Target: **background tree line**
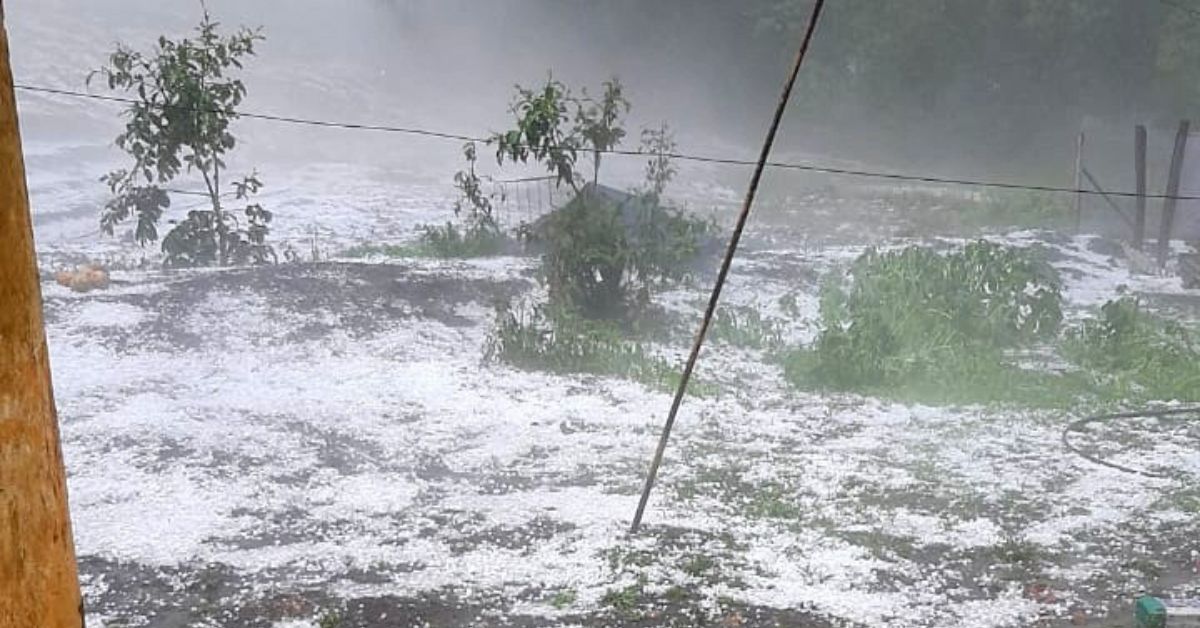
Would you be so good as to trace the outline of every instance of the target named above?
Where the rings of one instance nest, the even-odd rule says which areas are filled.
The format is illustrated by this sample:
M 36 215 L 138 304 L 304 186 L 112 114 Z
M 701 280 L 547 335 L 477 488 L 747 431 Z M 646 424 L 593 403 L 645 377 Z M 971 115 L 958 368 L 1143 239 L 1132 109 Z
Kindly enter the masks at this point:
M 841 0 L 827 5 L 802 97 L 808 106 L 797 109 L 820 113 L 832 122 L 872 121 L 892 139 L 906 161 L 936 158 L 938 152 L 922 150 L 947 140 L 987 146 L 994 157 L 1016 160 L 1047 153 L 1060 157 L 1071 150 L 1069 138 L 1086 119 L 1122 130 L 1136 121 L 1171 131 L 1180 118 L 1200 116 L 1200 3 L 1193 8 L 1186 0 Z M 748 9 L 757 31 L 780 42 L 795 40 L 811 8 L 812 0 L 752 0 Z M 1031 169 L 1043 167 L 1034 159 L 1026 161 Z

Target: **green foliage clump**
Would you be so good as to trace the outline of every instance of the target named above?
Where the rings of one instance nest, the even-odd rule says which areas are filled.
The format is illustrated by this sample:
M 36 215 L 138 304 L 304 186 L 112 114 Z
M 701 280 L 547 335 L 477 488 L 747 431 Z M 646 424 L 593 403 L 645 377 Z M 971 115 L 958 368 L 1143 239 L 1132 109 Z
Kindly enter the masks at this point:
M 423 226 L 417 244 L 428 256 L 446 258 L 467 258 L 497 255 L 503 252 L 509 244 L 509 239 L 502 234 L 494 230 L 473 228 L 471 225 L 461 230 L 452 223 L 447 222 L 444 226 Z
M 778 321 L 763 317 L 759 309 L 748 306 L 735 306 L 731 305 L 718 308 L 714 317 L 709 335 L 713 341 L 739 347 L 757 349 L 769 349 L 778 345 L 783 338 Z
M 513 129 L 493 135 L 486 143 L 495 146 L 498 163 L 541 164 L 561 186 L 569 187 L 575 199 L 526 230 L 526 237 L 544 252 L 541 277 L 554 301 L 592 317 L 611 318 L 620 315 L 631 302 L 644 301 L 655 284 L 684 276 L 686 263 L 693 259 L 702 238 L 712 229 L 710 223 L 662 206 L 661 195 L 676 172 L 670 158 L 676 146 L 667 124 L 642 132 L 642 148 L 650 155 L 644 188 L 625 195 L 603 188 L 599 183 L 603 154 L 619 146 L 626 135 L 623 117 L 632 107 L 618 78 L 604 82 L 599 97 L 591 97 L 585 88 L 578 97 L 562 82 L 551 78 L 539 89 L 519 87 L 511 109 L 516 121 Z M 480 179 L 475 173 L 476 148 L 472 143 L 463 148 L 469 167 L 455 176 L 464 199 L 459 206 L 471 207 L 471 216 L 490 216 L 490 199 L 478 191 Z M 580 157 L 590 157 L 590 172 L 580 169 Z
M 640 602 L 645 595 L 645 587 L 647 579 L 640 575 L 638 581 L 620 589 L 613 588 L 607 589 L 600 601 L 601 605 L 611 608 L 621 614 L 630 614 L 637 608 Z
M 633 196 L 622 202 L 601 194 L 586 191 L 565 207 L 547 216 L 532 234 L 531 242 L 544 248 L 541 276 L 552 300 L 577 308 L 586 315 L 601 318 L 614 318 L 626 311 L 632 300 L 642 303 L 648 300 L 650 290 L 658 284 L 683 278 L 687 272 L 687 263 L 694 258 L 703 239 L 712 228 L 711 224 L 676 210 L 665 208 L 647 196 Z
M 385 244 L 365 243 L 353 246 L 341 252 L 341 257 L 354 258 L 360 258 L 379 257 L 394 258 L 417 257 L 417 248 L 410 244 Z
M 679 373 L 671 364 L 648 353 L 643 345 L 627 338 L 618 322 L 588 318 L 569 308 L 544 304 L 513 304 L 502 302 L 497 304 L 495 326 L 485 343 L 484 360 L 503 362 L 525 370 L 539 370 L 562 374 L 579 373 L 619 377 L 637 381 L 657 389 L 671 391 L 678 385 Z M 699 396 L 715 393 L 714 385 L 694 378 L 688 389 Z
M 321 614 L 318 619 L 318 628 L 342 628 L 344 625 L 344 619 L 341 613 L 335 610 L 331 610 Z
M 813 346 L 793 353 L 785 359 L 785 373 L 793 383 L 843 390 L 867 391 L 908 389 L 919 394 L 941 391 L 960 383 L 990 396 L 1012 394 L 1031 385 L 1032 376 L 1004 365 L 1004 350 L 1055 336 L 1062 318 L 1060 285 L 1056 272 L 1026 251 L 979 240 L 947 255 L 916 246 L 893 252 L 868 251 L 852 264 L 849 287 L 829 283 L 823 290 L 820 312 L 822 329 Z
M 1161 319 L 1146 312 L 1135 298 L 1126 297 L 1108 302 L 1102 306 L 1099 316 L 1087 320 L 1069 332 L 1063 344 L 1064 355 L 1092 376 L 1094 384 L 1107 398 L 1200 401 L 1200 353 L 1191 332 L 1178 323 Z
M 405 244 L 360 244 L 345 250 L 341 255 L 353 258 L 378 257 L 397 258 L 419 258 L 423 257 L 461 259 L 492 256 L 502 254 L 513 243 L 504 234 L 494 231 L 475 229 L 470 226 L 462 228 L 448 221 L 444 226 L 422 226 L 416 242 Z
M 578 595 L 576 589 L 564 589 L 555 593 L 551 598 L 550 603 L 555 609 L 562 610 L 571 606 L 576 602 Z
M 631 107 L 617 78 L 605 82 L 600 97 L 576 96 L 562 83 L 551 78 L 539 90 L 519 87 L 511 108 L 516 128 L 493 135 L 486 143 L 495 146 L 498 163 L 536 163 L 547 169 L 560 187 L 569 186 L 574 199 L 520 232 L 526 243 L 542 252 L 542 262 L 538 278 L 549 296 L 548 303 L 518 310 L 502 305 L 486 350 L 486 357 L 530 369 L 621 376 L 657 386 L 671 387 L 679 375 L 662 360 L 648 356 L 641 345 L 623 337 L 619 321 L 635 323 L 633 315 L 649 303 L 651 290 L 663 283 L 682 279 L 714 224 L 662 205 L 661 195 L 676 172 L 670 158 L 675 145 L 666 123 L 642 134 L 643 147 L 650 156 L 644 188 L 626 194 L 599 185 L 601 159 L 627 136 L 622 119 Z M 490 198 L 481 194 L 475 168 L 476 150 L 473 143 L 463 149 L 469 166 L 455 177 L 464 199 L 459 205 L 472 208 L 470 216 L 490 216 Z M 580 168 L 580 157 L 590 158 L 590 173 Z
M 221 35 L 206 9 L 195 38 L 172 40 L 160 36 L 154 53 L 144 54 L 121 45 L 109 57 L 108 64 L 92 74 L 103 76 L 109 88 L 127 91 L 134 97 L 125 112 L 129 122 L 115 141 L 134 161 L 129 168 L 116 170 L 101 178 L 113 194 L 101 214 L 101 230 L 111 236 L 117 224 L 132 218 L 137 222 L 134 235 L 140 245 L 159 240 L 158 224 L 171 203 L 171 192 L 164 187 L 186 172 L 200 174 L 209 208 L 192 210 L 161 241 L 166 264 L 173 267 L 275 262 L 275 251 L 265 242 L 273 214 L 249 199 L 263 187 L 256 173 L 232 182 L 231 191 L 222 193 L 222 178 L 228 153 L 237 145 L 231 126 L 247 90 L 243 82 L 232 75 L 254 51 L 255 44 L 264 39 L 260 30 L 243 28 L 228 36 Z M 224 208 L 222 198 L 231 194 L 245 206 L 239 212 Z

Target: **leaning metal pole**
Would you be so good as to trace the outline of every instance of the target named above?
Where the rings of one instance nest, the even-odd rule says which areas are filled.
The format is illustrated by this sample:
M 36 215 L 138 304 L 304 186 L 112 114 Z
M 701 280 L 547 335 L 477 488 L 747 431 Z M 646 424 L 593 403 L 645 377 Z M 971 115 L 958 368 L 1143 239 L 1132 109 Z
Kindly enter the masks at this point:
M 2 1 L 0 0 L 0 627 L 80 628 L 84 623 L 55 407 L 53 400 L 36 262 Z
M 798 53 L 782 93 L 753 174 L 745 200 L 738 217 L 703 318 L 677 389 L 653 459 L 648 472 L 638 507 L 631 526 L 631 535 L 638 532 L 679 409 L 710 325 L 757 192 L 765 166 L 771 151 L 783 116 L 818 23 L 825 1 L 816 0 Z

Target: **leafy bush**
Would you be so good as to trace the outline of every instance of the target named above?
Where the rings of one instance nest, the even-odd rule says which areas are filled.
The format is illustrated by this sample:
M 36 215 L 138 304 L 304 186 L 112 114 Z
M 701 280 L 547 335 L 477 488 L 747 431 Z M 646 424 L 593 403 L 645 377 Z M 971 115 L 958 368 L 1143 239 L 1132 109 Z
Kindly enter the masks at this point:
M 999 379 L 1023 380 L 1021 373 L 1004 373 L 1003 350 L 1055 335 L 1062 319 L 1060 285 L 1055 271 L 1025 250 L 979 241 L 947 255 L 916 246 L 894 252 L 868 251 L 851 266 L 849 287 L 827 282 L 821 297 L 821 331 L 812 347 L 792 354 L 785 361 L 785 371 L 792 382 L 848 390 L 892 389 L 929 383 L 935 388 L 957 380 L 991 384 Z
M 231 76 L 254 51 L 255 43 L 264 39 L 260 31 L 243 28 L 226 37 L 218 33 L 218 25 L 205 10 L 195 38 L 175 41 L 160 36 L 156 51 L 146 55 L 121 45 L 110 55 L 108 64 L 92 74 L 103 76 L 109 88 L 129 92 L 134 99 L 126 109 L 128 121 L 115 143 L 134 160 L 129 168 L 115 170 L 101 178 L 112 194 L 101 215 L 101 230 L 111 236 L 119 223 L 136 218 L 135 238 L 142 245 L 158 239 L 158 224 L 171 202 L 170 192 L 163 187 L 185 172 L 200 174 L 210 208 L 190 211 L 161 242 L 168 267 L 275 262 L 275 251 L 265 242 L 273 215 L 248 199 L 263 186 L 256 173 L 233 182 L 231 192 L 244 206 L 245 225 L 238 222 L 238 213 L 223 207 L 222 174 L 226 168 L 226 158 L 237 142 L 230 128 L 247 90 L 242 81 Z
M 235 215 L 230 211 L 193 210 L 167 234 L 162 243 L 165 265 L 174 268 L 205 266 L 217 264 L 265 264 L 279 261 L 272 246 L 266 243 L 272 213 L 256 203 L 244 208 L 245 229 L 239 225 Z M 236 192 L 238 200 L 247 200 L 246 191 L 240 188 Z M 247 187 L 253 186 L 256 191 L 260 184 L 252 176 L 248 181 Z
M 680 278 L 712 224 L 661 206 L 661 195 L 676 172 L 670 157 L 676 146 L 666 123 L 642 133 L 642 147 L 650 156 L 644 189 L 626 195 L 599 185 L 604 152 L 617 148 L 626 135 L 622 120 L 631 107 L 618 78 L 604 82 L 599 97 L 591 97 L 585 88 L 578 97 L 564 84 L 550 77 L 540 89 L 518 87 L 511 109 L 516 121 L 513 129 L 493 135 L 486 143 L 495 146 L 498 163 L 540 163 L 555 179 L 558 186 L 568 186 L 575 198 L 522 233 L 543 250 L 542 278 L 553 300 L 594 318 L 612 318 L 621 314 L 630 303 L 648 299 L 649 291 L 659 282 Z M 462 197 L 455 211 L 467 208 L 473 220 L 491 222 L 491 199 L 480 191 L 481 178 L 475 173 L 476 149 L 473 143 L 463 148 L 469 166 L 454 177 Z M 580 169 L 580 156 L 590 157 L 590 172 Z
M 1064 342 L 1063 351 L 1066 356 L 1093 376 L 1094 384 L 1109 397 L 1191 401 L 1200 400 L 1200 355 L 1192 333 L 1177 323 L 1161 319 L 1146 312 L 1135 298 L 1126 297 L 1108 302 L 1101 308 L 1099 316 L 1087 320 L 1069 332 Z
M 695 256 L 703 239 L 711 229 L 711 224 L 659 205 L 647 196 L 631 197 L 623 203 L 604 195 L 585 192 L 563 208 L 549 215 L 538 224 L 530 241 L 544 248 L 541 277 L 547 286 L 551 299 L 593 317 L 615 318 L 625 311 L 632 298 L 642 303 L 648 300 L 650 289 L 662 282 L 680 279 L 687 273 L 687 265 Z
M 643 133 L 643 146 L 652 157 L 646 168 L 646 188 L 626 194 L 599 185 L 602 155 L 618 146 L 626 134 L 622 119 L 631 107 L 617 78 L 604 83 L 600 97 L 590 97 L 585 89 L 578 98 L 563 84 L 551 78 L 539 90 L 519 87 L 511 108 L 516 128 L 492 136 L 486 143 L 495 146 L 498 163 L 538 163 L 552 175 L 559 187 L 568 186 L 574 195 L 570 203 L 519 231 L 523 239 L 543 253 L 539 279 L 549 295 L 549 303 L 515 310 L 506 304 L 498 309 L 496 326 L 487 344 L 486 356 L 524 368 L 621 376 L 668 388 L 678 377 L 675 370 L 661 360 L 649 357 L 640 344 L 625 340 L 616 321 L 632 322 L 630 314 L 649 304 L 650 291 L 660 283 L 683 278 L 713 224 L 661 205 L 661 194 L 676 172 L 670 160 L 675 144 L 666 124 Z M 469 166 L 454 178 L 464 198 L 455 209 L 470 208 L 470 217 L 490 216 L 491 199 L 480 192 L 480 178 L 475 171 L 476 149 L 471 143 L 463 150 Z M 590 173 L 579 169 L 579 156 L 591 157 Z

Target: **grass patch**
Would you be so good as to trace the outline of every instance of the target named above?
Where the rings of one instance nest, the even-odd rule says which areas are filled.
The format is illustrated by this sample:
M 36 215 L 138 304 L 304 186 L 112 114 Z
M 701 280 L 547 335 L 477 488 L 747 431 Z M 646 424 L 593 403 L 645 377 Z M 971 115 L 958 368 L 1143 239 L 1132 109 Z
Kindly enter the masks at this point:
M 707 555 L 697 554 L 688 559 L 682 566 L 683 572 L 690 576 L 697 578 L 703 577 L 714 569 L 715 565 L 715 561 Z
M 608 589 L 600 600 L 601 605 L 611 608 L 619 613 L 626 615 L 630 614 L 638 608 L 639 603 L 644 596 L 646 581 L 645 576 L 639 575 L 636 583 L 621 588 Z
M 749 517 L 756 518 L 791 520 L 799 520 L 803 513 L 797 502 L 797 494 L 781 484 L 770 483 L 753 489 L 749 502 L 745 507 L 744 514 Z
M 367 243 L 353 246 L 341 252 L 340 256 L 349 258 L 360 259 L 374 257 L 398 258 L 421 257 L 426 256 L 418 245 L 412 243 L 406 244 L 375 244 Z
M 500 255 L 511 248 L 512 242 L 510 238 L 498 231 L 469 227 L 462 230 L 452 222 L 441 226 L 431 226 L 427 225 L 419 227 L 419 234 L 416 242 L 401 244 L 363 244 L 352 247 L 343 252 L 341 256 L 353 258 L 379 257 L 394 258 L 431 258 L 462 259 Z
M 564 374 L 579 373 L 626 378 L 660 390 L 671 391 L 678 386 L 680 375 L 678 366 L 650 354 L 642 344 L 625 336 L 619 322 L 587 318 L 568 308 L 554 305 L 513 306 L 507 303 L 497 305 L 496 324 L 485 345 L 485 360 L 508 363 L 518 368 Z M 701 396 L 715 394 L 716 386 L 693 378 L 689 388 L 692 393 Z
M 995 559 L 1003 564 L 1030 567 L 1036 567 L 1044 558 L 1042 548 L 1035 543 L 1009 536 L 994 547 Z
M 680 605 L 688 601 L 691 596 L 688 590 L 678 585 L 673 585 L 667 589 L 663 596 L 666 601 L 672 604 Z
M 885 196 L 883 200 L 896 207 L 907 215 L 920 233 L 943 233 L 968 232 L 991 228 L 1059 229 L 1074 226 L 1074 212 L 1068 196 L 1036 191 L 995 190 L 977 196 L 969 197 L 909 190 Z
M 964 226 L 977 228 L 990 227 L 1013 227 L 1050 229 L 1063 228 L 1074 224 L 1073 209 L 1068 196 L 1059 194 L 1031 191 L 998 190 L 985 193 L 978 201 L 965 203 L 960 214 Z
M 1156 507 L 1165 508 L 1175 508 L 1187 513 L 1200 515 L 1200 488 L 1191 486 L 1175 489 L 1172 493 L 1160 499 Z
M 343 628 L 344 624 L 344 620 L 342 614 L 337 611 L 331 610 L 322 613 L 318 619 L 317 624 L 318 628 Z
M 559 591 L 551 598 L 550 603 L 555 609 L 562 610 L 571 606 L 577 601 L 577 591 L 573 589 L 565 589 Z

